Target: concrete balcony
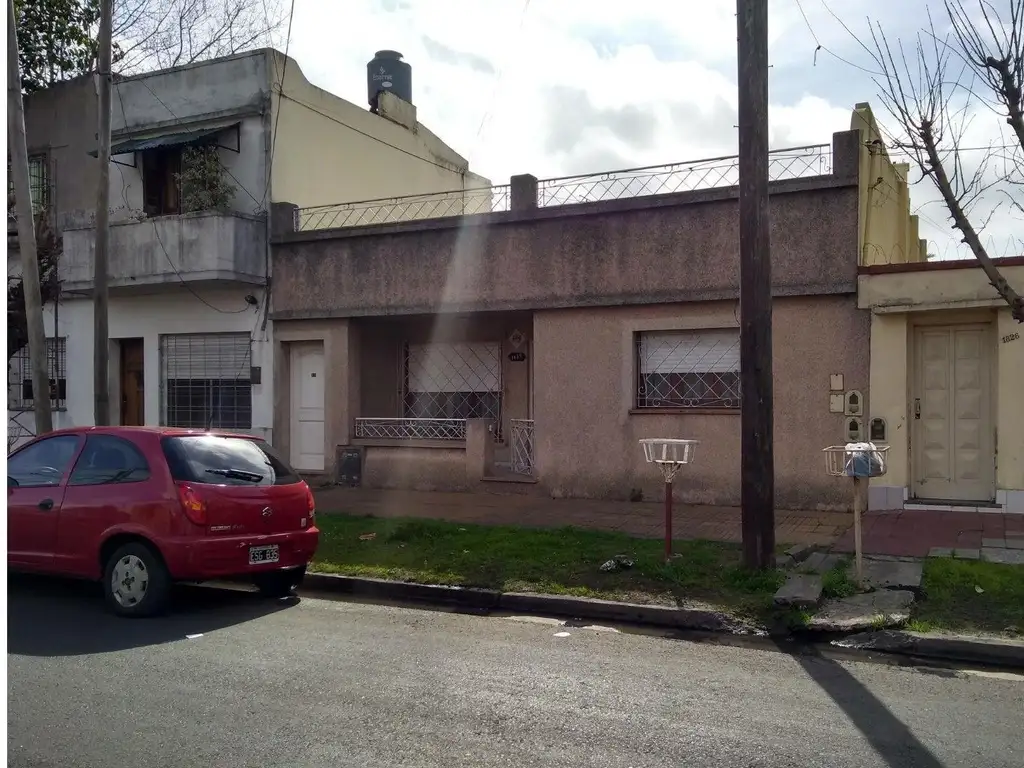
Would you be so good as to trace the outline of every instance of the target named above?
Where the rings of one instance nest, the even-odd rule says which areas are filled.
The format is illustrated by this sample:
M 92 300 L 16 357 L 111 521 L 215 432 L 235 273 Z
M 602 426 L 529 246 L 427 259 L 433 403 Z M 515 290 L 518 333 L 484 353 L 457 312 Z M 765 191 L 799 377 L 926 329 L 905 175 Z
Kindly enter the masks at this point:
M 266 219 L 237 213 L 203 212 L 121 221 L 110 224 L 109 286 L 112 290 L 133 288 L 156 291 L 163 287 L 181 283 L 230 282 L 253 284 L 263 284 L 266 267 Z M 67 226 L 64 230 L 64 251 L 61 263 L 61 274 L 64 292 L 90 291 L 93 283 L 93 260 L 95 248 L 95 228 Z

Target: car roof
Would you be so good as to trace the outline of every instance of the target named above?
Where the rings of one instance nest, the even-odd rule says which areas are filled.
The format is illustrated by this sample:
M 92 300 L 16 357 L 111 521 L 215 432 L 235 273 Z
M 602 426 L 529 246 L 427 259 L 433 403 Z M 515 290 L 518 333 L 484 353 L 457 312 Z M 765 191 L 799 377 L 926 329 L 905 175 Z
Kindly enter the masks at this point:
M 263 441 L 262 437 L 245 433 L 220 430 L 206 430 L 159 426 L 78 426 L 58 429 L 48 433 L 49 436 L 65 434 L 69 435 L 92 434 L 103 434 L 118 435 L 127 437 L 133 434 L 153 434 L 161 436 L 173 436 L 208 435 L 220 437 L 235 437 Z

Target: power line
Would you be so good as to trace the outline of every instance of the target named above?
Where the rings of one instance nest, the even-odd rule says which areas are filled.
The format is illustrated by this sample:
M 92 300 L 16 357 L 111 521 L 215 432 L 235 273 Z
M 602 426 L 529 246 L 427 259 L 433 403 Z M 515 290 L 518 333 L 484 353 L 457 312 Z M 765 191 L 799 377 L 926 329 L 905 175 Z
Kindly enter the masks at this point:
M 802 5 L 801 0 L 795 0 L 797 6 L 810 34 L 816 45 L 814 56 L 814 65 L 816 65 L 817 54 L 818 50 L 823 51 L 842 63 L 873 76 L 884 76 L 884 74 L 866 68 L 856 64 L 838 55 L 821 43 L 810 23 L 809 19 Z
M 497 97 L 504 73 L 505 68 L 504 62 L 497 72 L 487 107 L 479 125 L 475 141 L 478 146 L 485 126 L 491 115 Z M 521 37 L 525 24 L 526 16 L 530 6 L 531 0 L 525 0 L 524 4 L 521 11 L 519 24 L 517 32 L 517 43 Z M 475 151 L 477 147 L 473 147 Z
M 218 162 L 225 173 L 234 181 L 237 186 L 249 196 L 257 206 L 257 210 L 262 210 L 262 204 L 231 172 L 218 158 Z M 182 123 L 181 119 L 170 108 L 153 90 L 145 81 L 145 77 L 137 79 L 149 92 L 157 102 L 163 106 L 176 122 Z M 182 127 L 189 136 L 195 135 L 195 132 L 189 129 L 187 125 L 182 124 L 178 127 Z
M 392 144 L 378 137 L 354 127 L 334 116 L 320 110 L 302 101 L 284 93 L 282 88 L 278 93 L 281 98 L 291 101 L 356 133 L 397 151 L 446 171 L 457 171 L 453 164 L 442 164 Z
M 160 236 L 158 228 L 154 220 L 153 225 L 154 234 L 164 256 L 173 272 L 178 278 L 182 286 L 198 300 L 209 308 L 221 314 L 239 314 L 248 311 L 248 306 L 238 310 L 223 310 L 213 305 L 197 293 L 188 283 L 175 266 Z
M 278 128 L 281 110 L 279 106 L 274 117 L 274 124 L 268 166 L 267 180 L 262 202 L 260 203 L 261 207 L 265 208 L 271 185 L 273 169 L 273 162 L 278 134 Z M 279 90 L 282 94 L 289 60 L 289 54 L 295 6 L 295 0 L 291 0 L 286 37 L 286 41 L 284 53 L 284 62 L 282 68 Z

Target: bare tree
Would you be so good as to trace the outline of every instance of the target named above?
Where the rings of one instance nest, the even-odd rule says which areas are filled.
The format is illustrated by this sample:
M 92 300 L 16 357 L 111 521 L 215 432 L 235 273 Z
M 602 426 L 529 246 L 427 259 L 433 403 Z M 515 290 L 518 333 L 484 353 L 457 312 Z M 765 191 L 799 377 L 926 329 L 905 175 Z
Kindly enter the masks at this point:
M 927 28 L 920 32 L 910 53 L 901 42 L 890 44 L 880 23 L 872 24 L 873 57 L 879 70 L 880 97 L 897 122 L 898 134 L 887 138 L 890 144 L 908 152 L 924 176 L 931 179 L 942 197 L 952 223 L 981 266 L 994 288 L 1010 307 L 1014 319 L 1024 323 L 1024 299 L 1003 277 L 980 238 L 998 205 L 986 214 L 977 208 L 978 201 L 1002 193 L 1010 206 L 1024 215 L 1024 103 L 1021 96 L 1024 83 L 1024 0 L 979 0 L 967 8 L 962 0 L 944 0 L 949 32 L 939 31 L 929 13 Z M 965 134 L 979 111 L 1007 124 L 1009 133 L 1000 127 L 1001 143 L 991 145 L 975 168 L 970 170 L 960 151 Z
M 113 34 L 116 65 L 121 74 L 179 66 L 266 46 L 275 47 L 287 18 L 282 0 L 122 0 L 116 3 Z

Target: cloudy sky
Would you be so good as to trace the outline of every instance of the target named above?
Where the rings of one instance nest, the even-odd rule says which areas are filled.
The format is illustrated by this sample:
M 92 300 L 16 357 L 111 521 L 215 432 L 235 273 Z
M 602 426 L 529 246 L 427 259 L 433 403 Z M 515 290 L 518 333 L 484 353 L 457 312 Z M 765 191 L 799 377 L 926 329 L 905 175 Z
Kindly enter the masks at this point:
M 532 173 L 540 178 L 596 172 L 733 154 L 737 152 L 734 0 L 319 0 L 296 0 L 290 50 L 311 82 L 358 104 L 366 104 L 365 64 L 377 49 L 398 49 L 413 68 L 413 95 L 421 121 L 470 161 L 473 170 L 501 184 L 515 173 Z M 882 114 L 872 59 L 845 27 L 870 44 L 868 18 L 883 22 L 887 37 L 913 41 L 929 7 L 940 17 L 942 0 L 863 0 L 857 4 L 828 0 L 772 0 L 770 23 L 770 119 L 772 148 L 830 142 L 833 131 L 849 129 L 852 105 L 867 100 Z M 957 254 L 957 243 L 946 223 L 944 209 L 928 180 L 912 190 L 912 209 L 922 216 L 922 235 L 930 241 L 929 251 L 947 259 Z M 1003 210 L 990 222 L 984 238 L 994 256 L 1021 252 L 1022 222 Z M 1000 120 L 981 112 L 970 126 L 968 146 L 1002 145 Z M 987 209 L 1003 199 L 994 193 L 983 205 Z M 963 153 L 969 165 L 986 153 Z

